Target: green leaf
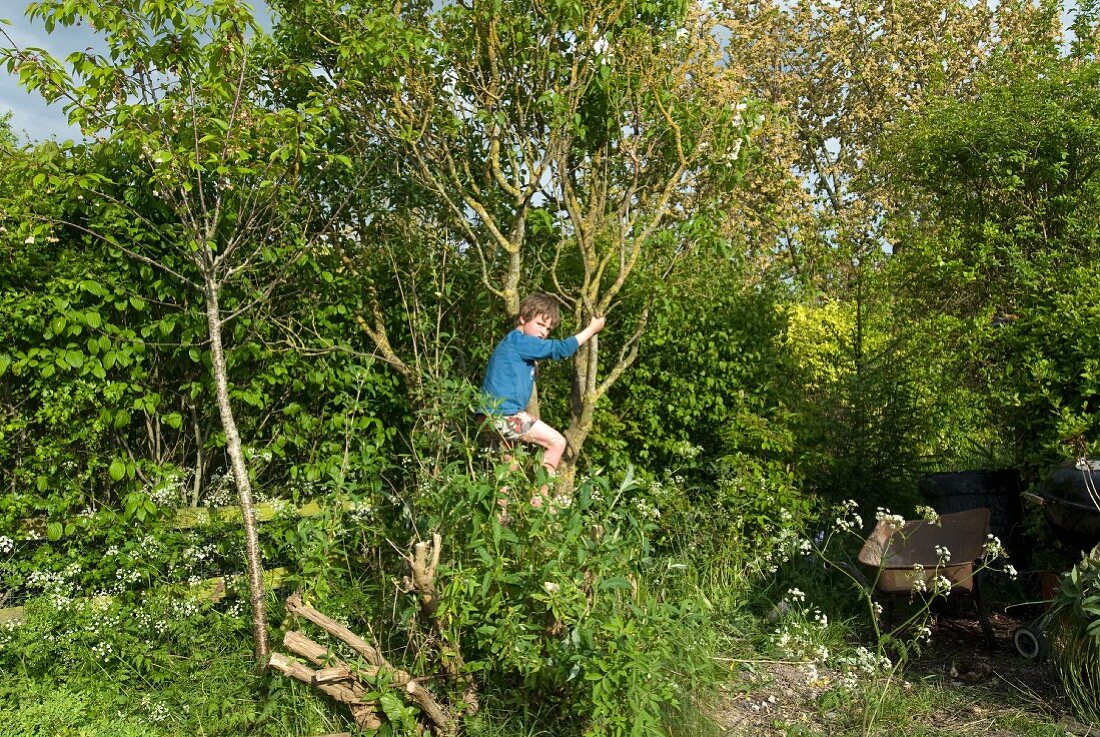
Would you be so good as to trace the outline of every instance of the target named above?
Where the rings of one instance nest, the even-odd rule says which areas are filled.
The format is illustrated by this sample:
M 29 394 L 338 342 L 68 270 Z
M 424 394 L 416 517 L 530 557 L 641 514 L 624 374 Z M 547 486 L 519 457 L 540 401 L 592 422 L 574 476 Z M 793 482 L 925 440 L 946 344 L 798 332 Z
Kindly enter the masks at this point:
M 631 589 L 631 584 L 627 579 L 620 577 L 614 577 L 601 582 L 599 586 L 599 590 Z
M 122 481 L 126 474 L 126 464 L 121 458 L 116 458 L 111 461 L 108 471 L 111 478 L 116 482 Z
M 51 541 L 57 541 L 62 537 L 63 531 L 63 525 L 59 522 L 50 522 L 47 526 L 46 533 L 47 539 Z

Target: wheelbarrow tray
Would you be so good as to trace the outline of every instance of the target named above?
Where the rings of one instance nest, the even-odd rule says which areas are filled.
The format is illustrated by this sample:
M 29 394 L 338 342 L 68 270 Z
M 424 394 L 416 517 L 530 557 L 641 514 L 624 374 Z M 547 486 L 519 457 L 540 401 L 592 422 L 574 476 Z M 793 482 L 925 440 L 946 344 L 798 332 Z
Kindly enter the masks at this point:
M 940 515 L 939 525 L 924 520 L 906 521 L 900 529 L 894 529 L 890 524 L 880 520 L 860 551 L 858 558 L 877 578 L 875 585 L 882 593 L 912 592 L 920 579 L 929 590 L 936 576 L 942 575 L 950 581 L 953 588 L 971 591 L 974 585 L 974 561 L 980 557 L 989 532 L 990 511 L 987 507 Z M 941 567 L 937 547 L 946 548 L 950 553 L 950 561 Z

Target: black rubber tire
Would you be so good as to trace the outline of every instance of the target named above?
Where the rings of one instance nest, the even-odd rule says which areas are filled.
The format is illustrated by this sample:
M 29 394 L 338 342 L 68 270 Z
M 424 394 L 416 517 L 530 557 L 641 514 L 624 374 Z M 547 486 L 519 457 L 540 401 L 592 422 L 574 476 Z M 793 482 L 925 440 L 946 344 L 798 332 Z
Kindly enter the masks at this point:
M 1013 633 L 1013 642 L 1018 653 L 1023 657 L 1030 660 L 1038 660 L 1046 654 L 1047 645 L 1045 636 L 1041 628 L 1034 624 L 1025 624 L 1016 628 Z

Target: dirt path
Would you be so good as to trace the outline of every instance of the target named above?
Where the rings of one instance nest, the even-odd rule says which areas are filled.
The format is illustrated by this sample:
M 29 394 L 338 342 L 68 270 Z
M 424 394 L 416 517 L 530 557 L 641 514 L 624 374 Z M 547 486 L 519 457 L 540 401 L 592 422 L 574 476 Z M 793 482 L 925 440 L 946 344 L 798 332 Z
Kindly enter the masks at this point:
M 1065 724 L 1069 710 L 1050 662 L 1026 660 L 1017 653 L 1012 641 L 1012 633 L 1023 621 L 994 611 L 990 617 L 998 647 L 987 650 L 979 624 L 973 616 L 940 616 L 934 627 L 932 641 L 919 656 L 909 662 L 900 689 L 929 687 L 946 692 L 930 699 L 927 694 L 913 699 L 912 721 L 934 732 L 961 736 L 1016 737 L 1017 732 L 1004 730 L 997 725 L 1011 722 L 1023 712 L 1038 723 Z M 859 734 L 858 726 L 853 733 L 842 704 L 826 695 L 837 674 L 820 673 L 817 682 L 807 683 L 806 669 L 793 663 L 762 662 L 741 664 L 738 676 L 730 685 L 717 715 L 727 734 L 760 737 L 798 734 L 815 735 Z M 1065 733 L 1074 734 L 1072 726 Z

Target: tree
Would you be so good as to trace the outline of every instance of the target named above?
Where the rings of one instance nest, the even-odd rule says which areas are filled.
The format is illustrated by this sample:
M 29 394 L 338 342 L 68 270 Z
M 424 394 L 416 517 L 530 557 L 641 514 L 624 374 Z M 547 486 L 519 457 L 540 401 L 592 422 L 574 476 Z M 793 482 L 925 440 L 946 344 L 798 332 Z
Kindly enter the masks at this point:
M 920 111 L 929 101 L 947 97 L 970 99 L 975 93 L 974 80 L 1000 58 L 1026 58 L 1039 49 L 1054 50 L 1061 33 L 1058 3 L 1023 0 L 992 5 L 944 0 L 914 0 L 902 3 L 871 0 L 845 0 L 839 3 L 804 0 L 800 2 L 721 6 L 734 64 L 744 67 L 750 93 L 772 106 L 759 140 L 763 155 L 771 165 L 749 171 L 775 177 L 743 190 L 748 193 L 762 190 L 770 196 L 747 202 L 758 215 L 737 221 L 749 224 L 764 221 L 766 235 L 779 228 L 778 238 L 764 241 L 790 273 L 812 289 L 843 290 L 855 275 L 878 263 L 893 248 L 904 248 L 885 228 L 885 217 L 894 206 L 890 183 L 879 173 L 880 148 L 905 114 Z
M 798 415 L 796 447 L 808 452 L 800 461 L 808 468 L 826 464 L 809 479 L 811 485 L 834 489 L 879 488 L 883 476 L 903 483 L 930 465 L 950 440 L 943 435 L 959 420 L 958 394 L 940 391 L 945 372 L 930 367 L 950 366 L 953 360 L 927 320 L 928 313 L 900 315 L 897 295 L 912 274 L 890 267 L 891 257 L 913 246 L 903 232 L 893 229 L 891 216 L 908 205 L 886 173 L 891 155 L 883 152 L 892 134 L 908 115 L 918 116 L 940 98 L 970 99 L 977 94 L 976 80 L 1004 58 L 1024 58 L 1055 46 L 1061 28 L 1054 3 L 1009 2 L 992 5 L 945 1 L 885 2 L 845 0 L 840 3 L 809 1 L 722 6 L 734 63 L 746 68 L 748 89 L 768 106 L 759 140 L 761 164 L 747 169 L 752 185 L 743 189 L 731 237 L 736 243 L 752 244 L 760 266 L 769 267 L 793 287 L 787 341 L 796 376 L 812 390 L 794 394 L 791 405 Z
M 122 0 L 110 3 L 48 0 L 31 4 L 27 14 L 47 29 L 85 22 L 102 37 L 107 53 L 75 52 L 66 58 L 73 72 L 42 50 L 11 47 L 2 51 L 7 69 L 49 101 L 60 101 L 88 142 L 65 147 L 57 162 L 34 175 L 33 185 L 81 202 L 65 220 L 42 213 L 35 232 L 56 228 L 90 235 L 187 289 L 204 306 L 211 371 L 226 448 L 244 517 L 249 586 L 257 660 L 263 665 L 269 651 L 260 555 L 252 506 L 252 486 L 234 411 L 226 354 L 227 325 L 254 305 L 266 299 L 301 257 L 303 225 L 339 203 L 311 203 L 302 195 L 303 185 L 316 170 L 339 164 L 338 157 L 322 154 L 316 143 L 325 128 L 323 109 L 304 104 L 294 109 L 271 109 L 264 98 L 280 76 L 254 63 L 252 45 L 259 32 L 246 5 L 232 0 L 165 2 L 154 0 Z M 247 296 L 228 307 L 223 301 L 231 285 Z M 274 71 L 290 76 L 309 74 L 306 68 L 287 66 Z
M 983 388 L 989 414 L 1013 454 L 1012 460 L 1028 470 L 1039 471 L 1061 458 L 1093 453 L 1099 435 L 1094 406 L 1100 393 L 1092 348 L 1097 338 L 1094 270 L 1100 238 L 1095 225 L 1100 211 L 1100 111 L 1094 91 L 1100 75 L 1096 61 L 1048 56 L 1010 66 L 981 84 L 981 95 L 970 101 L 945 100 L 919 119 L 911 119 L 896 140 L 893 173 L 899 192 L 907 194 L 912 214 L 894 222 L 912 245 L 899 255 L 898 268 L 921 276 L 921 287 L 902 292 L 910 311 L 947 313 L 968 328 L 954 337 L 962 359 L 957 376 Z
M 360 150 L 388 150 L 401 176 L 412 179 L 434 199 L 445 230 L 459 234 L 452 268 L 472 270 L 505 314 L 515 315 L 523 291 L 546 290 L 556 295 L 579 326 L 594 314 L 610 314 L 617 338 L 610 353 L 592 340 L 574 358 L 566 475 L 592 429 L 594 405 L 633 363 L 648 320 L 650 300 L 695 250 L 714 247 L 727 200 L 741 170 L 740 150 L 749 130 L 738 70 L 726 63 L 714 15 L 702 4 L 619 0 L 551 6 L 514 0 L 503 3 L 412 5 L 280 3 L 283 24 L 313 30 L 309 53 L 323 71 L 319 76 L 359 128 Z M 377 244 L 351 221 L 349 248 L 372 248 Z M 378 322 L 371 333 L 384 354 L 391 346 Z

